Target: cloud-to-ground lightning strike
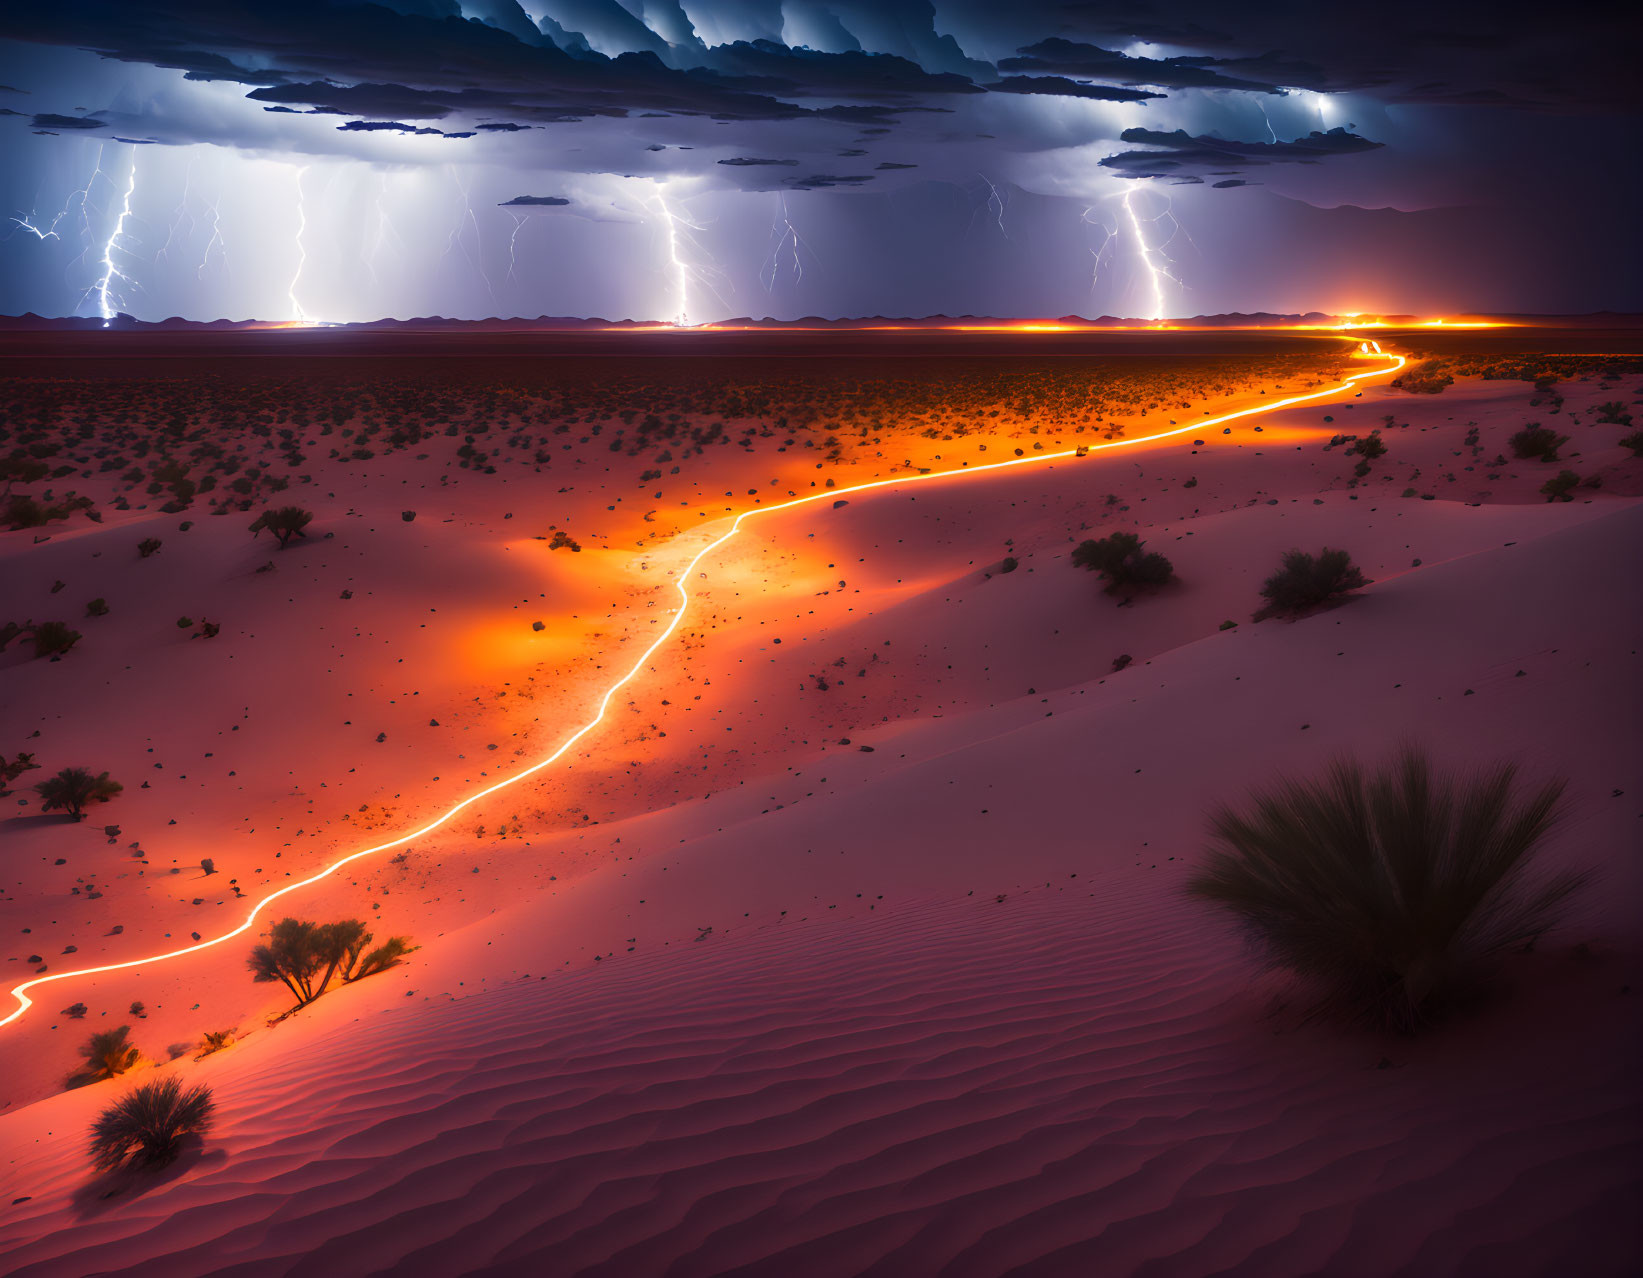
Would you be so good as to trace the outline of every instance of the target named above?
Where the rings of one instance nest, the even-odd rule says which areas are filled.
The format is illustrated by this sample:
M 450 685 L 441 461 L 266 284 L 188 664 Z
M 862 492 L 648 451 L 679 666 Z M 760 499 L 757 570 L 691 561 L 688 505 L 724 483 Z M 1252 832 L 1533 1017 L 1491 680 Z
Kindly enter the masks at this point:
M 1132 199 L 1135 189 L 1131 186 L 1125 189 L 1121 200 L 1135 244 L 1137 257 L 1147 277 L 1152 298 L 1151 314 L 1147 318 L 1156 323 L 1165 320 L 1166 303 L 1163 280 L 1168 279 L 1180 286 L 1182 282 L 1167 268 L 1169 260 L 1163 250 L 1165 246 L 1149 246 L 1143 227 L 1143 220 L 1154 226 L 1161 217 L 1168 215 L 1178 231 L 1181 226 L 1167 207 L 1164 213 L 1145 219 L 1137 212 Z
M 957 479 L 978 474 L 1071 459 L 1200 432 L 1208 428 L 1336 395 L 1367 379 L 1395 374 L 1407 364 L 1404 356 L 1380 351 L 1378 345 L 1350 338 L 1363 358 L 1391 361 L 1389 365 L 1348 375 L 1335 385 L 1203 419 L 1145 436 L 1101 443 L 981 465 L 870 481 L 842 488 L 827 489 L 786 502 L 744 510 L 733 518 L 729 528 L 694 554 L 673 580 L 679 603 L 665 627 L 620 677 L 605 690 L 592 717 L 569 735 L 544 758 L 463 799 L 418 828 L 389 841 L 351 853 L 303 879 L 284 886 L 257 901 L 239 925 L 211 939 L 150 956 L 38 976 L 10 989 L 19 1006 L 0 1019 L 0 1028 L 16 1021 L 34 1004 L 27 991 L 51 983 L 142 967 L 207 950 L 247 933 L 276 901 L 328 878 L 347 865 L 431 834 L 488 796 L 515 785 L 557 762 L 580 740 L 603 722 L 617 693 L 637 677 L 678 630 L 693 599 L 685 584 L 703 561 L 733 539 L 749 520 L 854 494 Z
M 453 165 L 448 171 L 462 198 L 462 211 L 447 241 L 446 257 L 455 248 L 461 248 L 464 259 L 479 275 L 485 285 L 496 313 L 500 313 L 501 308 L 494 285 L 484 265 L 482 233 L 472 205 L 469 187 L 463 183 Z M 474 252 L 470 254 L 465 241 L 465 232 L 468 225 L 472 226 L 475 242 Z
M 677 206 L 668 202 L 663 180 L 653 180 L 654 191 L 647 201 L 660 214 L 669 266 L 674 282 L 677 309 L 671 322 L 675 327 L 695 327 L 690 317 L 689 287 L 692 280 L 709 290 L 723 304 L 726 300 L 718 285 L 725 279 L 692 232 L 704 230 L 704 224 L 693 220 Z M 687 243 L 697 261 L 687 257 L 685 249 Z
M 297 288 L 307 261 L 304 238 L 307 225 L 303 179 L 308 166 L 301 166 L 296 171 L 297 209 L 297 226 L 295 234 L 295 246 L 298 254 L 297 263 L 288 288 L 288 298 L 291 304 L 293 320 L 301 325 L 311 322 L 297 297 Z
M 103 273 L 93 290 L 97 295 L 100 314 L 106 328 L 116 313 L 111 296 L 114 280 L 129 285 L 130 279 L 119 269 L 115 259 L 116 253 L 127 253 L 121 242 L 125 234 L 126 223 L 132 215 L 131 202 L 135 190 L 137 171 L 137 148 L 132 146 L 127 183 L 123 194 L 121 207 L 109 236 L 105 242 L 102 258 Z
M 207 211 L 210 218 L 211 232 L 199 265 L 196 271 L 196 279 L 202 279 L 211 259 L 214 248 L 218 250 L 225 262 L 227 254 L 226 245 L 221 230 L 220 198 L 207 206 Z
M 813 259 L 815 255 L 799 234 L 791 221 L 785 194 L 781 194 L 772 230 L 773 246 L 770 255 L 759 274 L 767 292 L 773 292 L 778 275 L 786 274 L 793 285 L 801 283 L 804 276 L 803 253 L 809 253 Z
M 528 219 L 527 215 L 511 214 L 514 223 L 508 242 L 509 263 L 505 283 L 516 282 L 517 243 L 521 230 Z

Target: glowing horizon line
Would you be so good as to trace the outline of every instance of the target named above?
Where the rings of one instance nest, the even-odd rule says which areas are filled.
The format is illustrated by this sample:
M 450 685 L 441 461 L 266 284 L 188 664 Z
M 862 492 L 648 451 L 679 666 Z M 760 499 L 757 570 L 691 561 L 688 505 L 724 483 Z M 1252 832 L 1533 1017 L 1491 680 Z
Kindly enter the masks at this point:
M 694 554 L 673 583 L 681 601 L 670 622 L 627 672 L 602 694 L 595 716 L 572 733 L 553 752 L 536 763 L 466 797 L 419 828 L 390 841 L 351 853 L 301 880 L 278 889 L 256 902 L 242 923 L 220 936 L 159 954 L 40 976 L 11 988 L 19 1006 L 0 1020 L 0 1029 L 17 1021 L 34 1003 L 26 991 L 54 982 L 127 970 L 186 956 L 221 945 L 249 931 L 266 908 L 281 898 L 322 881 L 353 862 L 401 846 L 432 833 L 481 800 L 530 777 L 562 758 L 576 743 L 603 722 L 612 698 L 637 676 L 680 626 L 692 601 L 684 583 L 702 560 L 734 538 L 748 519 L 854 493 L 946 479 L 1059 460 L 1080 458 L 1094 453 L 1166 439 L 1238 419 L 1264 414 L 1342 392 L 1362 380 L 1397 372 L 1408 362 L 1404 356 L 1381 351 L 1377 342 L 1363 342 L 1357 355 L 1394 360 L 1392 366 L 1346 376 L 1338 385 L 1234 411 L 1148 435 L 978 465 L 864 482 L 843 488 L 827 489 L 772 506 L 756 506 L 736 515 L 728 530 Z

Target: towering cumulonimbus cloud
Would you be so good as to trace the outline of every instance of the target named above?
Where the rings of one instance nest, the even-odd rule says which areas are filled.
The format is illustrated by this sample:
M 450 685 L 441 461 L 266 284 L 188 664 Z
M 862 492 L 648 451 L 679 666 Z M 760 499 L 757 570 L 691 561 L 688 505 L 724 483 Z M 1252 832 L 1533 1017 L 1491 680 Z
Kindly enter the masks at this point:
M 99 188 L 67 237 L 34 234 L 108 151 L 150 147 L 129 216 L 126 302 L 140 313 L 254 314 L 278 303 L 287 269 L 211 250 L 209 271 L 178 272 L 179 253 L 142 261 L 144 226 L 202 228 L 201 189 L 210 188 L 217 246 L 288 241 L 291 171 L 308 170 L 303 251 L 331 261 L 305 278 L 334 292 L 320 314 L 653 313 L 676 288 L 679 227 L 718 265 L 709 306 L 758 303 L 776 313 L 1121 311 L 1155 303 L 1157 249 L 1134 245 L 1126 214 L 1168 187 L 1172 219 L 1214 234 L 1172 237 L 1164 306 L 1172 312 L 1331 306 L 1298 290 L 1337 291 L 1383 309 L 1487 306 L 1492 247 L 1529 238 L 1570 259 L 1543 284 L 1547 307 L 1625 305 L 1638 272 L 1580 269 L 1611 226 L 1610 256 L 1626 257 L 1638 179 L 1612 162 L 1634 126 L 1639 94 L 1611 20 L 1580 7 L 1552 18 L 1468 0 L 1442 6 L 1390 0 L 1370 13 L 1268 2 L 1231 10 L 1209 0 L 1136 0 L 1088 7 L 1055 0 L 444 0 L 64 0 L 9 12 L 0 23 L 0 195 L 9 205 L 0 309 L 60 311 L 85 295 L 114 202 Z M 1365 297 L 1351 268 L 1353 208 L 1383 210 L 1395 239 L 1448 238 L 1437 279 Z M 1524 195 L 1524 168 L 1535 155 L 1611 176 L 1605 201 L 1577 201 L 1564 186 Z M 772 273 L 754 248 L 775 224 L 828 268 Z M 402 269 L 378 272 L 354 242 L 363 223 L 396 227 Z M 1022 233 L 978 239 L 978 210 L 1007 198 Z M 1092 226 L 1109 228 L 1094 290 L 1087 267 Z M 526 237 L 520 209 L 557 212 Z M 1242 240 L 1230 253 L 1193 249 L 1234 233 Z M 1455 236 L 1458 208 L 1470 209 L 1471 235 Z M 505 272 L 486 256 L 506 241 Z M 518 191 L 560 191 L 543 204 Z

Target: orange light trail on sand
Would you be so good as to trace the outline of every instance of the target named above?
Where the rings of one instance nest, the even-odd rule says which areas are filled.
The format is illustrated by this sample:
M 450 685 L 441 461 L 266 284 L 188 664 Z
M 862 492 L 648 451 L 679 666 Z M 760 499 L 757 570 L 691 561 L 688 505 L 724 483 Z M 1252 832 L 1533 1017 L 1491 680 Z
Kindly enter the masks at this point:
M 613 697 L 637 676 L 680 626 L 691 600 L 684 583 L 701 562 L 735 537 L 747 520 L 850 494 L 936 481 L 1085 456 L 1089 454 L 1159 441 L 1338 394 L 1366 379 L 1398 372 L 1407 362 L 1403 356 L 1382 351 L 1376 342 L 1363 340 L 1352 358 L 1391 359 L 1392 365 L 1346 376 L 1338 385 L 1207 418 L 1145 436 L 937 472 L 870 481 L 844 488 L 826 489 L 787 502 L 745 510 L 735 517 L 729 529 L 698 551 L 683 568 L 674 584 L 680 596 L 679 606 L 664 629 L 631 666 L 601 697 L 596 714 L 542 760 L 466 797 L 419 828 L 394 839 L 347 855 L 306 878 L 281 888 L 258 900 L 240 925 L 216 937 L 160 954 L 40 976 L 11 988 L 19 1006 L 0 1020 L 0 1027 L 16 1022 L 33 1003 L 27 991 L 54 982 L 138 968 L 214 948 L 248 932 L 267 908 L 284 897 L 329 878 L 345 866 L 431 834 L 486 797 L 514 785 L 554 764 L 603 721 Z

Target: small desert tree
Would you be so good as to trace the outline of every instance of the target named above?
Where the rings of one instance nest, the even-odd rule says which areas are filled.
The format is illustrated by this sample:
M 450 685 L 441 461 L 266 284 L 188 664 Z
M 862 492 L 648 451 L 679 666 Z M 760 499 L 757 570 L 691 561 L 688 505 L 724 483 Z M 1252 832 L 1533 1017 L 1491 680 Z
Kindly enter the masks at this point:
M 249 527 L 254 536 L 265 529 L 273 533 L 282 549 L 286 547 L 293 537 L 306 537 L 305 528 L 313 518 L 312 513 L 295 505 L 265 509 Z
M 96 1169 L 109 1172 L 123 1167 L 162 1166 L 174 1160 L 186 1135 L 206 1133 L 215 1117 L 211 1088 L 197 1085 L 184 1089 L 179 1077 L 173 1075 L 138 1086 L 98 1116 L 90 1131 L 89 1151 Z
M 84 819 L 86 808 L 93 804 L 110 801 L 123 791 L 123 785 L 110 779 L 107 771 L 94 776 L 85 768 L 72 767 L 63 769 L 56 775 L 36 784 L 34 788 L 41 798 L 43 811 L 62 810 L 75 821 Z
M 1314 988 L 1313 1015 L 1329 1013 L 1410 1033 L 1469 990 L 1502 951 L 1530 944 L 1558 921 L 1567 900 L 1588 878 L 1579 872 L 1532 875 L 1533 862 L 1562 813 L 1562 780 L 1525 788 L 1509 763 L 1468 778 L 1440 774 L 1418 750 L 1405 749 L 1371 772 L 1350 760 L 1337 761 L 1318 780 L 1285 779 L 1255 795 L 1248 809 L 1221 808 L 1211 819 L 1213 846 L 1187 891 L 1230 912 L 1247 931 L 1270 966 L 1294 973 Z
M 1281 570 L 1266 580 L 1260 593 L 1268 602 L 1256 615 L 1256 621 L 1277 614 L 1295 615 L 1316 607 L 1335 597 L 1368 584 L 1361 572 L 1352 562 L 1348 552 L 1325 548 L 1317 557 L 1297 549 L 1284 553 Z
M 1086 540 L 1073 550 L 1070 559 L 1074 566 L 1096 572 L 1107 580 L 1106 593 L 1132 595 L 1140 589 L 1166 584 L 1174 578 L 1173 567 L 1168 559 L 1161 554 L 1143 551 L 1144 542 L 1133 532 L 1117 532 L 1099 540 Z
M 300 1007 L 322 996 L 339 967 L 344 967 L 345 980 L 371 936 L 361 920 L 346 920 L 329 924 L 285 918 L 271 926 L 268 943 L 254 948 L 248 962 L 256 982 L 283 981 L 297 998 Z
M 87 1043 L 79 1049 L 84 1060 L 77 1081 L 93 1082 L 113 1078 L 134 1068 L 141 1058 L 139 1050 L 129 1042 L 129 1026 L 121 1026 L 115 1029 L 93 1033 Z

